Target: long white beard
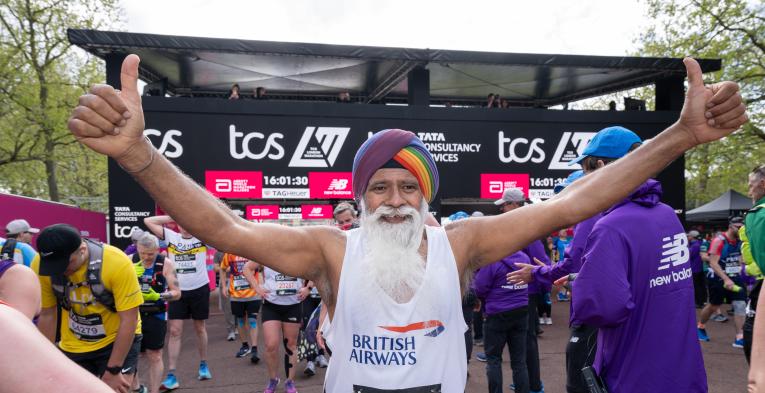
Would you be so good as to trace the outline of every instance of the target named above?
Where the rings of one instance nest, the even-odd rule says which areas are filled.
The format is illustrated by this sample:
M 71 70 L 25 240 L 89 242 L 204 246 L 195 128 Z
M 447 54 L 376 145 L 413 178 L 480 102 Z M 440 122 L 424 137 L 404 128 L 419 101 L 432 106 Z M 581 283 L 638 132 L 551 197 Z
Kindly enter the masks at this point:
M 420 254 L 419 249 L 422 242 L 425 218 L 428 213 L 427 201 L 422 201 L 420 211 L 410 206 L 403 206 L 398 208 L 382 205 L 373 212 L 368 212 L 362 201 L 361 229 L 365 236 L 365 249 L 366 253 L 363 263 L 365 271 L 365 282 L 376 282 L 381 290 L 398 303 L 405 303 L 412 299 L 423 280 L 426 268 L 426 262 Z M 386 216 L 397 216 L 406 218 L 403 222 L 392 224 L 380 219 Z M 368 285 L 366 292 L 362 295 L 373 301 L 375 297 L 375 289 L 374 285 Z

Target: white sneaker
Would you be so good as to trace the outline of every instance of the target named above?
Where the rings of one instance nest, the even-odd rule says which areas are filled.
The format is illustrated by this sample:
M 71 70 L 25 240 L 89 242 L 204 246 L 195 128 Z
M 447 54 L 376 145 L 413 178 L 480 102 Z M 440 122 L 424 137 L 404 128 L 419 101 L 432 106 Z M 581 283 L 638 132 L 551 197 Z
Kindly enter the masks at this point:
M 541 325 L 545 324 L 545 318 L 543 317 L 539 317 L 539 324 Z
M 552 325 L 552 321 L 551 317 L 546 317 L 545 320 L 545 325 Z
M 235 331 L 232 331 L 228 333 L 227 337 L 227 341 L 234 341 L 236 339 L 236 335 Z
M 308 376 L 314 376 L 315 374 L 315 363 L 312 361 L 307 361 L 305 371 L 304 369 L 304 374 Z
M 325 368 L 328 366 L 328 362 L 325 356 L 323 355 L 318 355 L 316 359 L 316 361 L 318 364 L 320 368 Z

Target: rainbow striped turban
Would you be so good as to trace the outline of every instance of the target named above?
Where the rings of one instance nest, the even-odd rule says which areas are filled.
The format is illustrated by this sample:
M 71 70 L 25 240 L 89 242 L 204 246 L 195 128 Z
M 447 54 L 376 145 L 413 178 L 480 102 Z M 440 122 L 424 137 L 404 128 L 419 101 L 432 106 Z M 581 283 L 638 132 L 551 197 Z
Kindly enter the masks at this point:
M 379 169 L 385 166 L 388 162 L 393 161 L 413 174 L 417 179 L 424 198 L 431 203 L 438 189 L 439 183 L 438 171 L 433 157 L 419 138 L 413 132 L 397 129 L 388 129 L 376 133 L 359 148 L 354 159 L 352 173 L 354 195 L 357 200 L 361 199 L 373 174 Z

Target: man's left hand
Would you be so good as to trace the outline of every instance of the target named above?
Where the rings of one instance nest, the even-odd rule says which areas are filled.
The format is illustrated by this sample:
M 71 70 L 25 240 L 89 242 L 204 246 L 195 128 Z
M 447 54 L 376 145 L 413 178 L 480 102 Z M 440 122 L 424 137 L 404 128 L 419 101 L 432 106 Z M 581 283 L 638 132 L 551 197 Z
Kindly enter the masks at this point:
M 307 298 L 307 297 L 310 293 L 310 288 L 306 287 L 303 287 L 298 290 L 298 300 L 301 301 L 302 301 Z
M 737 83 L 727 81 L 705 86 L 703 80 L 702 72 L 698 63 L 692 58 L 683 59 L 686 68 L 688 79 L 688 88 L 678 124 L 689 136 L 694 146 L 719 139 L 730 134 L 748 121 L 745 105 L 739 91 L 739 87 Z

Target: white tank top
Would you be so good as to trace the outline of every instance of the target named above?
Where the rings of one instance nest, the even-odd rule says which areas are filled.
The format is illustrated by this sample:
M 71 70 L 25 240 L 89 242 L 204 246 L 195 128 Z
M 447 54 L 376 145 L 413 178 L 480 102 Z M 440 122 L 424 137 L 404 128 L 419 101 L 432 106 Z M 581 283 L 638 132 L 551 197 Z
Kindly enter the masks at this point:
M 298 290 L 304 286 L 304 279 L 298 278 L 285 275 L 267 267 L 264 267 L 264 288 L 269 291 L 265 299 L 271 303 L 279 305 L 292 305 L 300 303 L 298 296 Z
M 174 264 L 179 284 L 180 290 L 187 291 L 198 289 L 205 285 L 209 285 L 209 277 L 206 264 L 207 249 L 206 245 L 196 238 L 192 237 L 187 239 L 183 238 L 181 234 L 164 227 L 164 239 L 168 244 L 168 256 Z
M 363 235 L 361 229 L 347 231 L 347 242 L 340 279 L 336 306 L 333 318 L 324 328 L 326 341 L 333 352 L 325 381 L 326 393 L 365 392 L 428 392 L 463 393 L 465 389 L 467 369 L 464 333 L 467 329 L 462 313 L 459 274 L 449 241 L 443 228 L 426 227 L 428 246 L 426 271 L 422 284 L 410 302 L 398 304 L 375 285 L 379 292 L 379 302 L 365 302 L 357 296 L 363 287 L 371 284 L 362 280 L 361 262 L 364 258 Z M 426 294 L 435 300 L 430 307 L 422 307 L 419 301 Z

